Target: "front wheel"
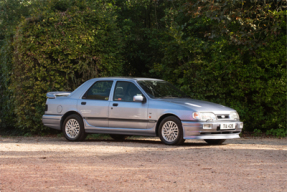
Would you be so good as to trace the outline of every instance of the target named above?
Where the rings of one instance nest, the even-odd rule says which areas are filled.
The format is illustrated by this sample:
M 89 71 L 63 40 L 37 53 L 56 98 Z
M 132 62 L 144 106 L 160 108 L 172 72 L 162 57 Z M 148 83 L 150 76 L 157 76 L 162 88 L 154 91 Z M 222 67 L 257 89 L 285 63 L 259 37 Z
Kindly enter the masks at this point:
M 169 116 L 169 117 L 164 118 L 159 127 L 158 134 L 162 142 L 168 145 L 178 145 L 184 143 L 183 135 L 183 131 L 181 121 L 177 118 L 173 116 Z
M 84 126 L 82 119 L 79 115 L 74 114 L 69 116 L 65 119 L 65 120 L 62 127 L 62 130 L 65 137 L 68 141 L 82 141 L 86 139 L 87 134 L 85 133 Z
M 206 142 L 210 145 L 220 145 L 224 142 L 225 142 L 226 139 L 205 139 Z

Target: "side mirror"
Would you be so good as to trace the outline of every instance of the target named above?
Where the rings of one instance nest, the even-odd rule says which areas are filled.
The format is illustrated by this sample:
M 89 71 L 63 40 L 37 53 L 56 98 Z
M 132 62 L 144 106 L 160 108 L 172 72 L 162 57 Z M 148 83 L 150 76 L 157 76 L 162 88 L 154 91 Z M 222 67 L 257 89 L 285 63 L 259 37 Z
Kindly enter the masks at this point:
M 145 98 L 143 96 L 139 95 L 136 95 L 133 97 L 133 101 L 136 102 L 145 102 Z

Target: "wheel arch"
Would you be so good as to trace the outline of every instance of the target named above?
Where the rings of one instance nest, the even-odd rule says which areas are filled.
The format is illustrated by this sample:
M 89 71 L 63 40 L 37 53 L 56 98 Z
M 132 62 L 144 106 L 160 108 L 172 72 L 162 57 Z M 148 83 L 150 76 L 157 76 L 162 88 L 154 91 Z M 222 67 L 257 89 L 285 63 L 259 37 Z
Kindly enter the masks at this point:
M 158 134 L 159 126 L 163 119 L 169 116 L 173 116 L 177 118 L 181 121 L 181 120 L 177 115 L 170 113 L 165 113 L 167 114 L 163 114 L 159 119 L 157 122 L 156 127 L 156 136 L 160 136 Z
M 60 127 L 62 131 L 63 121 L 64 123 L 65 119 L 70 115 L 75 114 L 80 116 L 83 122 L 83 116 L 82 118 L 81 114 L 76 111 L 69 111 L 65 113 L 62 117 L 60 123 Z

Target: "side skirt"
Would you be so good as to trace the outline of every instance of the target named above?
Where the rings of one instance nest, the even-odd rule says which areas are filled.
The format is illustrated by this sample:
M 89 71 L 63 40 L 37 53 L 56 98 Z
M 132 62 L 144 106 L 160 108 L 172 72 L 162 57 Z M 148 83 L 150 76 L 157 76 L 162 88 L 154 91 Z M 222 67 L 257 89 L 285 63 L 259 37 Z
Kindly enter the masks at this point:
M 105 134 L 114 134 L 127 135 L 132 136 L 130 135 L 148 136 L 156 136 L 155 129 L 155 124 L 154 122 L 154 127 L 146 129 L 127 128 L 103 127 L 95 127 L 91 125 L 84 119 L 85 131 L 86 133 Z
M 124 129 L 122 128 L 112 128 L 114 129 L 103 127 L 105 128 L 95 129 L 85 129 L 86 134 L 87 133 L 102 134 L 113 134 L 126 135 L 130 136 L 134 135 L 143 136 L 147 136 L 156 137 L 156 134 L 151 132 L 148 132 L 140 131 L 137 129 L 122 130 Z M 147 131 L 149 130 L 144 130 Z M 117 129 L 119 130 L 116 130 Z

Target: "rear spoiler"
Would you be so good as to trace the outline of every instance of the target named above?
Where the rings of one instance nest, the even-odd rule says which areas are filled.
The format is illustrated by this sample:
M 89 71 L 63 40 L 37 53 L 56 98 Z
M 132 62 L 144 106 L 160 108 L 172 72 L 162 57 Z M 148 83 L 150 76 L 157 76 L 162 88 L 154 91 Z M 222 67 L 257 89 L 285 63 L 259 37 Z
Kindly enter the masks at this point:
M 69 96 L 71 92 L 61 91 L 57 91 L 59 92 L 49 92 L 46 94 L 47 98 L 52 99 L 54 99 L 58 96 Z

